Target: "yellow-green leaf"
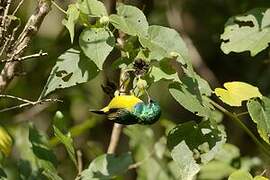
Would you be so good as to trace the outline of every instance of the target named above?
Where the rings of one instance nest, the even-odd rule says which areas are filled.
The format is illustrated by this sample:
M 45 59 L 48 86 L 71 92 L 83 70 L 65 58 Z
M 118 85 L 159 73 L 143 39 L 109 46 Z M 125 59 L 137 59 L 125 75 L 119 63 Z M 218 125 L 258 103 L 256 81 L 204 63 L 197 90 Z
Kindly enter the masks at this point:
M 225 103 L 231 106 L 241 106 L 242 101 L 245 101 L 250 99 L 256 97 L 262 98 L 262 95 L 257 87 L 256 87 L 244 82 L 240 82 L 234 81 L 236 82 L 230 82 L 224 83 L 224 85 L 225 89 L 221 88 L 216 88 L 215 90 L 215 94 Z

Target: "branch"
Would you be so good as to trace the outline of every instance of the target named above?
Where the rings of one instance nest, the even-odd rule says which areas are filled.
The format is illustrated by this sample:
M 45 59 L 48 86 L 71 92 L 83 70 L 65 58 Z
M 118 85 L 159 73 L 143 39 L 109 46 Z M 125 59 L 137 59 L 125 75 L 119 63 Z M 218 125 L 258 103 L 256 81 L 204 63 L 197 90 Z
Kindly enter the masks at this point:
M 50 102 L 62 102 L 61 100 L 57 99 L 45 99 L 34 101 L 32 101 L 18 97 L 10 95 L 0 95 L 0 98 L 9 98 L 24 102 L 24 103 L 14 106 L 6 108 L 0 110 L 0 113 L 16 109 L 18 109 L 29 106 L 34 106 L 36 105 L 45 103 Z
M 20 57 L 16 59 L 9 58 L 9 59 L 0 60 L 0 63 L 5 63 L 19 61 L 24 61 L 26 60 L 35 58 L 40 57 L 46 56 L 49 54 L 47 53 L 43 53 L 42 50 L 38 53 L 34 54 L 21 57 Z
M 24 29 L 18 38 L 11 50 L 7 55 L 11 60 L 12 58 L 11 62 L 6 63 L 1 73 L 0 74 L 0 93 L 2 93 L 7 87 L 14 77 L 21 71 L 20 62 L 12 60 L 17 59 L 25 52 L 25 48 L 29 46 L 31 40 L 35 34 L 36 34 L 40 27 L 45 17 L 51 9 L 51 1 L 49 0 L 39 0 L 38 3 L 37 7 L 34 14 L 32 14 L 27 23 Z
M 120 138 L 123 127 L 123 125 L 122 124 L 114 123 L 114 124 L 111 136 L 110 141 L 107 152 L 109 154 L 114 154 L 118 145 Z M 129 76 L 127 74 L 128 72 L 123 69 L 121 69 L 120 76 L 120 83 L 119 81 L 120 87 L 120 95 L 122 95 L 126 94 L 127 88 L 127 83 L 124 83 L 128 80 Z

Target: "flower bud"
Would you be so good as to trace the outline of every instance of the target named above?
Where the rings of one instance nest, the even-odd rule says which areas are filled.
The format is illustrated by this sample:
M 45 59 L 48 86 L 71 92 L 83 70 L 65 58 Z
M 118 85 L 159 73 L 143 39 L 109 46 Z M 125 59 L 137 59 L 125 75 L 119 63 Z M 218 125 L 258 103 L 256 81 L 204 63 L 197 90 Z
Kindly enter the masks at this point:
M 0 151 L 6 156 L 8 156 L 10 154 L 12 146 L 12 140 L 10 136 L 6 130 L 2 127 L 0 125 Z
M 143 80 L 144 79 L 140 79 L 137 81 L 137 85 L 138 89 L 143 90 L 147 88 L 147 81 Z
M 100 23 L 100 24 L 104 25 L 108 23 L 109 21 L 109 17 L 107 16 L 102 16 L 99 21 Z

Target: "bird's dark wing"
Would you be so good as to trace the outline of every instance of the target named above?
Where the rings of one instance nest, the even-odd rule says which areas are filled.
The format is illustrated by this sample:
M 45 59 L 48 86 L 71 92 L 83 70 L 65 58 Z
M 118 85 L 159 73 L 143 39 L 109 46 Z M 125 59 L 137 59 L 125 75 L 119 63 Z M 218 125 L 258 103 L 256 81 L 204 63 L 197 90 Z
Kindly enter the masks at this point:
M 123 109 L 113 108 L 114 109 L 110 109 L 110 111 L 109 111 L 107 116 L 109 120 L 111 120 L 117 123 L 122 124 L 129 125 L 139 123 L 137 122 L 141 120 L 137 117 L 137 116 L 133 114 L 129 111 L 127 109 Z

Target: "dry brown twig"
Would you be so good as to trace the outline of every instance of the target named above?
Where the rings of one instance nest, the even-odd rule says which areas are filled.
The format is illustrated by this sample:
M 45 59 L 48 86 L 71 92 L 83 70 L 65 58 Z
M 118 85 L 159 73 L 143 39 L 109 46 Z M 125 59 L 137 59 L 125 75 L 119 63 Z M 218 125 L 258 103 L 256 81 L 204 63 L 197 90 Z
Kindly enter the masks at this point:
M 39 51 L 39 53 L 34 54 L 21 57 L 20 57 L 16 59 L 9 58 L 9 59 L 0 60 L 0 63 L 5 63 L 17 61 L 23 61 L 35 58 L 46 56 L 48 55 L 48 53 L 44 53 L 41 51 L 43 50 Z
M 40 104 L 52 102 L 62 102 L 61 100 L 57 99 L 43 99 L 35 101 L 28 100 L 23 98 L 10 95 L 2 94 L 0 94 L 0 99 L 3 98 L 8 98 L 23 102 L 23 103 L 18 105 L 6 108 L 0 110 L 0 113 L 12 110 L 17 109 L 23 108 L 29 106 L 34 106 Z
M 26 47 L 28 47 L 33 36 L 36 34 L 40 27 L 45 17 L 51 9 L 51 1 L 49 0 L 38 0 L 38 2 L 37 7 L 35 11 L 30 17 L 22 32 L 19 36 L 17 40 L 12 44 L 14 44 L 11 49 L 10 52 L 7 52 L 7 58 L 8 56 L 10 62 L 7 62 L 2 70 L 0 74 L 0 94 L 4 91 L 15 76 L 18 75 L 21 70 L 20 62 L 15 59 L 19 59 L 25 51 Z

